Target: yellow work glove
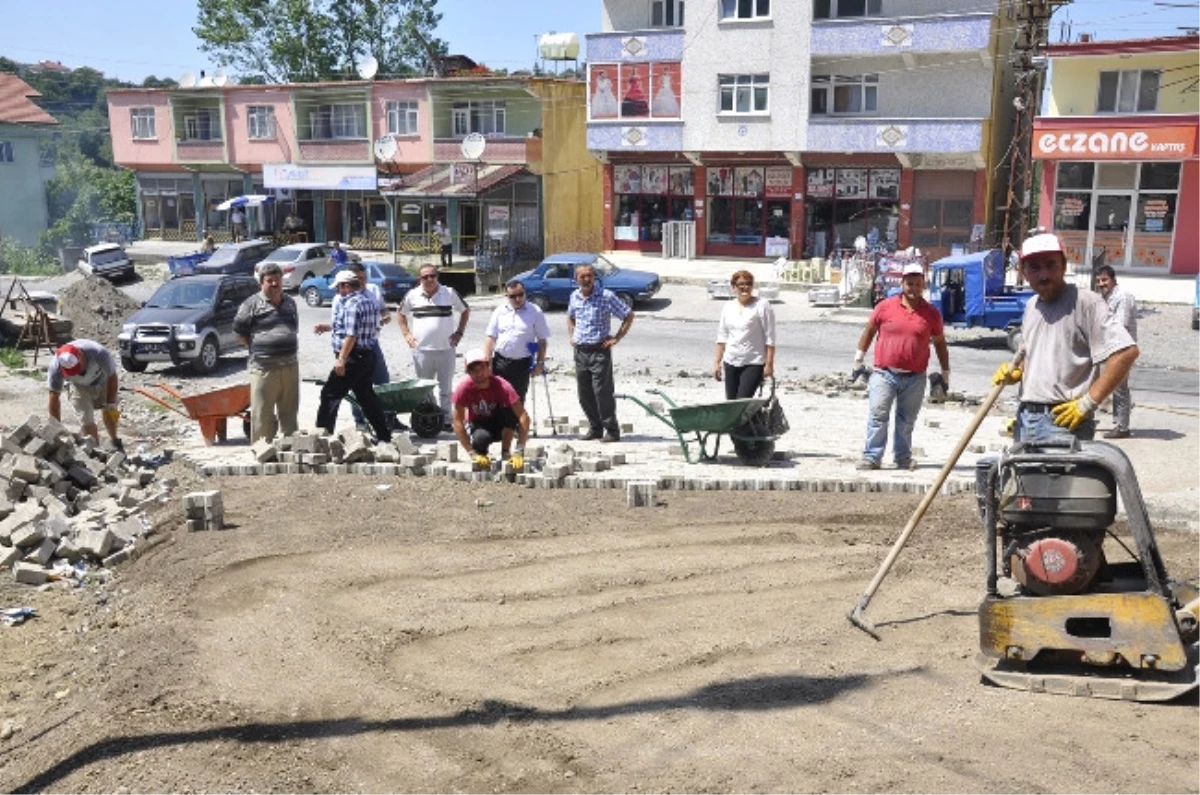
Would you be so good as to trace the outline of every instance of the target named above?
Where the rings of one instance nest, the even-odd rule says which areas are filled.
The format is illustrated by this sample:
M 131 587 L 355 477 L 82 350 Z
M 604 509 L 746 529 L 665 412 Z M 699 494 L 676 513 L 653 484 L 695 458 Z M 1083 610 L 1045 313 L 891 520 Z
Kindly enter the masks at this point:
M 1007 384 L 1009 385 L 1018 383 L 1021 379 L 1023 371 L 1020 367 L 1014 367 L 1007 362 L 1000 365 L 993 375 L 992 380 L 993 385 Z
M 1073 431 L 1077 429 L 1083 422 L 1091 418 L 1098 405 L 1086 394 L 1080 398 L 1062 403 L 1055 406 L 1050 410 L 1055 424 Z
M 518 449 L 509 457 L 509 462 L 514 472 L 521 472 L 524 468 L 524 459 L 523 450 Z
M 101 410 L 102 419 L 106 422 L 119 423 L 121 413 L 118 407 L 110 406 Z
M 490 457 L 485 454 L 478 454 L 473 457 L 473 465 L 476 470 L 483 471 L 490 470 L 491 464 Z

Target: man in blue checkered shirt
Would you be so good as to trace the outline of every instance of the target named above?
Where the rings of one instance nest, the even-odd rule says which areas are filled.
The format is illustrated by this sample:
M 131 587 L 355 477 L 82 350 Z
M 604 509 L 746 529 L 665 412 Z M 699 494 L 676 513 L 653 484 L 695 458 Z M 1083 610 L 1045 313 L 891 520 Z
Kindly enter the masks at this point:
M 317 324 L 314 330 L 317 334 L 331 331 L 331 344 L 337 360 L 322 389 L 316 424 L 333 434 L 340 403 L 348 393 L 353 392 L 377 438 L 386 442 L 391 440 L 391 432 L 381 403 L 373 388 L 372 379 L 377 354 L 375 344 L 380 321 L 378 304 L 363 293 L 357 273 L 347 269 L 339 272 L 334 283 L 340 299 L 334 302 L 331 324 Z
M 604 443 L 620 441 L 620 427 L 617 419 L 611 350 L 628 332 L 635 314 L 614 293 L 606 289 L 596 290 L 594 266 L 588 264 L 575 266 L 575 277 L 578 287 L 570 296 L 567 315 L 568 331 L 573 348 L 579 402 L 589 422 L 589 431 L 581 437 L 585 440 L 599 439 Z M 615 336 L 611 332 L 611 320 L 614 316 L 622 322 Z

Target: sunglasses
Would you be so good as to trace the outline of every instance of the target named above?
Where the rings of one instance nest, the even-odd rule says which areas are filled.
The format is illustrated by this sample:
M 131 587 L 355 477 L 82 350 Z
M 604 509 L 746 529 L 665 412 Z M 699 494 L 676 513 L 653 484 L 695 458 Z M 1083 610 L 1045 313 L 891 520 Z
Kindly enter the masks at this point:
M 424 275 L 420 275 L 419 278 L 421 280 L 438 280 L 438 274 L 426 274 Z

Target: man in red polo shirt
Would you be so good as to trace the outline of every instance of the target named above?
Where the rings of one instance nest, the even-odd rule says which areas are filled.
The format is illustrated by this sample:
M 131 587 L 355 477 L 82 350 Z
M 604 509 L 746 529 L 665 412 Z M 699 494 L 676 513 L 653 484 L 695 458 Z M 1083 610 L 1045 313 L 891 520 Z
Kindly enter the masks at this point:
M 879 468 L 885 451 L 890 415 L 895 404 L 895 428 L 893 438 L 893 456 L 898 469 L 915 469 L 912 453 L 912 434 L 925 392 L 930 342 L 936 351 L 945 384 L 949 388 L 949 357 L 940 313 L 923 296 L 925 281 L 923 265 L 911 262 L 902 270 L 902 293 L 878 303 L 860 337 L 854 360 L 855 369 L 862 366 L 866 353 L 877 333 L 879 338 L 874 352 L 874 367 L 869 380 L 869 414 L 863 455 L 857 469 L 874 470 Z

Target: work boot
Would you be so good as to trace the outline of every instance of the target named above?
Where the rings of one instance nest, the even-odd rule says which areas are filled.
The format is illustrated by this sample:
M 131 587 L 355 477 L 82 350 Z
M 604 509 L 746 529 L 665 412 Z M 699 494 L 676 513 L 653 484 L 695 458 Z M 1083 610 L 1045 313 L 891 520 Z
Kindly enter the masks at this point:
M 1122 439 L 1131 437 L 1131 433 L 1128 429 L 1120 428 L 1113 428 L 1103 433 L 1103 438 L 1108 439 Z
M 856 469 L 861 471 L 878 470 L 880 467 L 879 463 L 868 458 L 864 458 L 856 465 Z

